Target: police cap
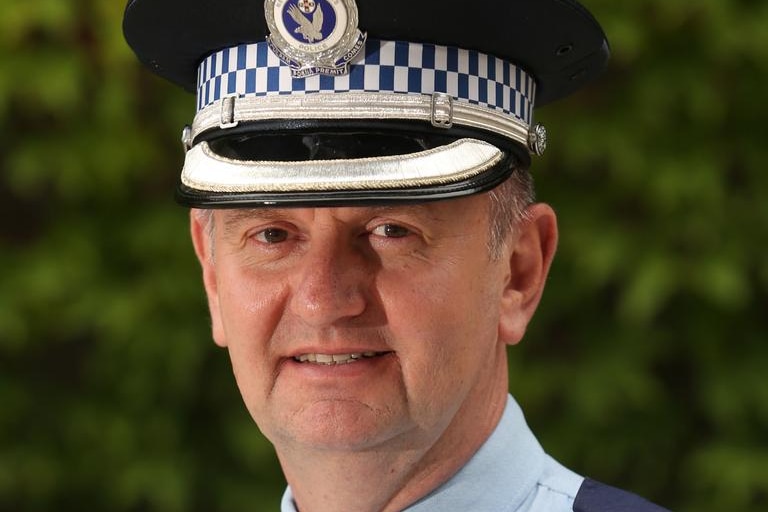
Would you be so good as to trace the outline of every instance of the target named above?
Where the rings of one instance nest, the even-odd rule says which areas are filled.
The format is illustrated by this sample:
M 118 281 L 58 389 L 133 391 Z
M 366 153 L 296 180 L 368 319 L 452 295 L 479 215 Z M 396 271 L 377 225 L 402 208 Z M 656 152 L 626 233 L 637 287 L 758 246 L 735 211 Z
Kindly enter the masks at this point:
M 492 189 L 546 148 L 546 130 L 533 122 L 533 108 L 569 95 L 594 79 L 604 68 L 610 55 L 605 34 L 593 16 L 575 0 L 446 0 L 433 2 L 396 0 L 131 0 L 126 7 L 123 25 L 125 38 L 140 60 L 155 73 L 196 94 L 196 115 L 183 134 L 186 155 L 176 198 L 183 204 L 202 208 L 268 205 L 336 205 L 424 201 L 455 197 Z

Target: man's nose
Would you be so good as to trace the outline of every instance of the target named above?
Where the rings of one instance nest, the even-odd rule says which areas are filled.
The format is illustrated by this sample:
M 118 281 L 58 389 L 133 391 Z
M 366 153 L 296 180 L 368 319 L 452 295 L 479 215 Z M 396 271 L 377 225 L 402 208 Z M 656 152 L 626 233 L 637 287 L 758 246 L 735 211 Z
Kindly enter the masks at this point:
M 302 257 L 303 261 L 299 271 L 293 278 L 292 294 L 290 304 L 291 311 L 309 325 L 318 326 L 329 326 L 360 315 L 366 310 L 370 288 L 373 277 L 375 262 L 364 246 L 356 246 L 353 242 L 335 240 L 311 243 L 307 251 Z

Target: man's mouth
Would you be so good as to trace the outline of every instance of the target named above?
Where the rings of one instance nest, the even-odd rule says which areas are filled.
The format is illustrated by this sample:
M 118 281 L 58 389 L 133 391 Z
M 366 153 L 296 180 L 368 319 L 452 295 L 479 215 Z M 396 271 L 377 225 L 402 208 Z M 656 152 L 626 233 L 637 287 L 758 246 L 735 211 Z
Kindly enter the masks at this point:
M 388 352 L 365 352 L 342 354 L 328 354 L 314 353 L 302 354 L 293 358 L 295 361 L 303 363 L 311 363 L 325 365 L 337 365 L 354 363 L 361 360 L 375 357 L 386 354 Z

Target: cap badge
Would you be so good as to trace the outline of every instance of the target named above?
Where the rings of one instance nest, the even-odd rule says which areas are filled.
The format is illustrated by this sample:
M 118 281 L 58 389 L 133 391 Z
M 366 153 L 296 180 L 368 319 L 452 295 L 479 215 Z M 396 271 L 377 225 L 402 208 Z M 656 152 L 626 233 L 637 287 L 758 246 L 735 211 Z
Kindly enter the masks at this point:
M 348 64 L 363 48 L 366 37 L 358 28 L 358 18 L 357 7 L 354 0 L 265 0 L 265 18 L 271 34 L 266 38 L 272 51 L 285 63 L 290 67 L 294 77 L 304 77 L 319 74 L 338 76 L 348 74 Z

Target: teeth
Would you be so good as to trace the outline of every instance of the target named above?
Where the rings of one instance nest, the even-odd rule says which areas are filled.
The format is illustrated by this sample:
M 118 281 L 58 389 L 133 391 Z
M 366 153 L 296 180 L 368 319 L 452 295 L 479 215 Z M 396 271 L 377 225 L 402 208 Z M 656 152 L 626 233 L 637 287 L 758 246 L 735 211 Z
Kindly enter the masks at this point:
M 360 359 L 374 357 L 380 354 L 376 352 L 365 352 L 361 353 L 339 354 L 304 354 L 294 357 L 294 360 L 301 362 L 306 362 L 317 363 L 325 365 L 330 365 L 347 364 L 355 362 Z

